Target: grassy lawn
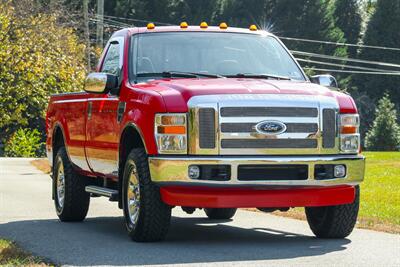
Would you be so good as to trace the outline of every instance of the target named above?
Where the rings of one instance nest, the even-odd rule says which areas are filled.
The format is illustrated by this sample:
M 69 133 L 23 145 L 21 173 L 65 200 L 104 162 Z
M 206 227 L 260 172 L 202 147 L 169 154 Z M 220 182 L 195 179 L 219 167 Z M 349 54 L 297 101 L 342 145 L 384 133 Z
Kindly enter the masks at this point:
M 392 225 L 392 227 L 396 232 L 400 232 L 400 152 L 367 152 L 363 154 L 367 157 L 365 181 L 361 185 L 361 190 L 360 217 L 363 221 L 366 227 L 375 225 L 384 224 Z
M 365 179 L 361 186 L 361 194 L 360 207 L 357 227 L 371 229 L 393 233 L 400 233 L 400 152 L 363 152 L 367 159 Z M 304 208 L 296 208 L 286 212 L 274 212 L 275 214 L 305 220 Z
M 51 266 L 42 259 L 38 257 L 33 256 L 30 254 L 24 251 L 20 248 L 14 243 L 4 239 L 0 239 L 0 266 Z

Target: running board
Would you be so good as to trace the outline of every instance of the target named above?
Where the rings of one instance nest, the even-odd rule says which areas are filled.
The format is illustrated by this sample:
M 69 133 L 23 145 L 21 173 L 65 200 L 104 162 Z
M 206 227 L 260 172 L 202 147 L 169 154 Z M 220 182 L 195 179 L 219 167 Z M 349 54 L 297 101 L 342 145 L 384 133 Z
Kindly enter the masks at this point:
M 97 196 L 101 196 L 108 197 L 110 201 L 118 201 L 118 191 L 116 190 L 98 186 L 86 186 L 85 189 L 86 192 L 91 193 L 91 195 Z

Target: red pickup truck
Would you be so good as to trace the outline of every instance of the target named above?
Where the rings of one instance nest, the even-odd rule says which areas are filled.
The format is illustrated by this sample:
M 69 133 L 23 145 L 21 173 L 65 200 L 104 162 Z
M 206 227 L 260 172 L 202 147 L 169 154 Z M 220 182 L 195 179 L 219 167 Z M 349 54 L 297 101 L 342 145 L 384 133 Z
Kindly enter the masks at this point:
M 156 27 L 151 23 L 147 27 L 124 29 L 114 33 L 105 48 L 96 72 L 88 75 L 83 92 L 59 94 L 51 96 L 46 118 L 47 134 L 46 151 L 52 166 L 53 197 L 57 214 L 61 221 L 83 221 L 87 213 L 90 197 L 105 196 L 116 202 L 123 211 L 129 236 L 136 241 L 155 241 L 164 239 L 169 227 L 172 208 L 179 206 L 188 213 L 201 208 L 210 219 L 231 219 L 237 209 L 254 207 L 266 212 L 277 210 L 285 211 L 293 207 L 304 207 L 311 230 L 319 238 L 343 238 L 350 234 L 356 222 L 359 205 L 359 183 L 363 181 L 365 160 L 360 153 L 359 118 L 354 101 L 350 96 L 335 89 L 336 81 L 330 74 L 308 78 L 284 45 L 276 36 L 252 26 L 248 29 L 231 28 L 222 23 L 219 27 L 209 27 L 204 22 L 199 26 L 188 26 L 183 22 L 180 26 Z

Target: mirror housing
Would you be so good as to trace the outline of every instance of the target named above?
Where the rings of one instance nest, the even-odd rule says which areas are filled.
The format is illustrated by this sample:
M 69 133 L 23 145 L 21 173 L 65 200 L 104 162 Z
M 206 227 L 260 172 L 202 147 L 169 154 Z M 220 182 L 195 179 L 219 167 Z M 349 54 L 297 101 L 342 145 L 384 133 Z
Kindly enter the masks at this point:
M 118 88 L 119 83 L 118 82 L 118 76 L 110 74 L 98 72 L 94 72 L 96 73 L 90 73 L 87 77 L 85 81 L 84 90 L 87 92 L 92 93 L 103 94 L 107 93 L 112 90 Z
M 310 78 L 311 82 L 327 87 L 334 88 L 339 88 L 337 81 L 334 76 L 327 74 L 323 74 L 325 75 L 317 75 L 313 76 Z

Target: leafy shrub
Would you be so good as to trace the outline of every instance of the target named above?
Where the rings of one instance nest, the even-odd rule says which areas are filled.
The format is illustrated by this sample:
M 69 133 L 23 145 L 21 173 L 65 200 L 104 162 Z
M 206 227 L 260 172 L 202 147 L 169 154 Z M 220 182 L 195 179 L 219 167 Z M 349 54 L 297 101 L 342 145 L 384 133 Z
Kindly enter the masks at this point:
M 379 151 L 394 151 L 399 149 L 400 143 L 400 128 L 397 122 L 397 115 L 395 107 L 389 98 L 387 94 L 381 99 L 379 100 L 378 105 L 375 112 L 376 117 L 371 128 L 366 135 L 365 145 L 368 150 Z
M 44 131 L 45 125 L 45 114 L 50 94 L 65 92 L 78 91 L 82 89 L 86 70 L 84 56 L 85 46 L 80 43 L 75 30 L 60 23 L 58 13 L 43 12 L 36 7 L 40 1 L 22 0 L 8 0 L 1 1 L 0 8 L 0 111 L 0 132 L 2 141 L 6 142 L 15 131 L 20 128 L 29 128 Z
M 36 129 L 32 130 L 28 129 L 18 129 L 11 137 L 6 144 L 5 149 L 5 156 L 12 157 L 39 157 L 44 156 L 45 153 L 44 144 L 41 140 L 41 136 L 40 132 Z

